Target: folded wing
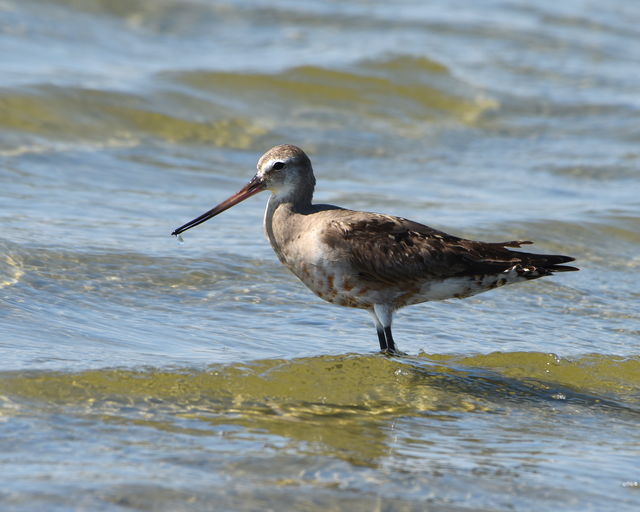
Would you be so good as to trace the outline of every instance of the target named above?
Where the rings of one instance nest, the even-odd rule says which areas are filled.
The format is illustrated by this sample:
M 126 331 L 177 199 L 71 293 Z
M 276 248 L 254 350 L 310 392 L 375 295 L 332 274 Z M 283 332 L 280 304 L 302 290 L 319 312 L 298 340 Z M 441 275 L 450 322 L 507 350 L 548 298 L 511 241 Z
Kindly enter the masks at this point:
M 558 271 L 574 271 L 579 269 L 562 264 L 574 260 L 569 256 L 536 254 L 509 250 L 533 242 L 525 241 L 514 241 L 491 243 L 463 239 L 406 219 L 378 214 L 345 211 L 345 215 L 329 224 L 324 232 L 323 241 L 342 257 L 347 259 L 360 277 L 383 284 L 401 284 L 423 279 L 443 279 L 455 277 L 496 274 L 514 267 L 520 267 L 523 272 L 531 272 L 531 277 L 540 277 Z

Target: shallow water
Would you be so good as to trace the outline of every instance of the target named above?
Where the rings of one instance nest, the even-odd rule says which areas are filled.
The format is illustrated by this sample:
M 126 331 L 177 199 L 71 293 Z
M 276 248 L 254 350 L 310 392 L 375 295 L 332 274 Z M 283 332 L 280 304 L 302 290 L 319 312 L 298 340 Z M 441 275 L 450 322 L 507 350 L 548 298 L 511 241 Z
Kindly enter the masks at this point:
M 640 440 L 639 217 L 640 8 L 621 0 L 602 5 L 585 2 L 378 3 L 145 1 L 5 0 L 0 3 L 0 419 L 0 500 L 3 510 L 587 510 L 637 510 L 640 505 Z M 261 232 L 266 193 L 185 234 L 182 246 L 168 233 L 239 189 L 253 174 L 258 156 L 271 146 L 285 141 L 304 147 L 315 163 L 318 201 L 401 215 L 462 236 L 491 241 L 529 238 L 539 251 L 574 255 L 581 270 L 456 301 L 415 306 L 398 313 L 393 333 L 407 357 L 387 358 L 376 353 L 377 339 L 367 313 L 323 304 L 280 265 Z

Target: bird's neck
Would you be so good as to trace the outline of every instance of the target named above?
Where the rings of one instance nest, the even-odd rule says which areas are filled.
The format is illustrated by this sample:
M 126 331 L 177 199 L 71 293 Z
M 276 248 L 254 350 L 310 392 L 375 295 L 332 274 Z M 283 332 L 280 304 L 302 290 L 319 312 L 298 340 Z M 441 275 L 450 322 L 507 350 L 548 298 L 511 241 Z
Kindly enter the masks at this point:
M 312 209 L 311 194 L 305 199 L 299 195 L 286 195 L 273 193 L 270 197 L 265 210 L 264 221 L 264 227 L 265 233 L 272 247 L 278 256 L 281 262 L 286 263 L 284 258 L 283 249 L 291 237 L 293 237 L 297 227 L 295 217 L 299 215 L 303 215 Z

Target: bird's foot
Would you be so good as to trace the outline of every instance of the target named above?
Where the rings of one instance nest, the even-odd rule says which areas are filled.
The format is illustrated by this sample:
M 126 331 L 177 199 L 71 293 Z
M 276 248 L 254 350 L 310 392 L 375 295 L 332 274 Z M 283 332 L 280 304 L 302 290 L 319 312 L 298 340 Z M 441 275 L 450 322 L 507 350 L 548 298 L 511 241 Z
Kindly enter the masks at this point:
M 389 348 L 380 351 L 380 352 L 385 355 L 390 357 L 397 356 L 407 356 L 408 354 L 399 350 L 395 349 L 387 349 Z

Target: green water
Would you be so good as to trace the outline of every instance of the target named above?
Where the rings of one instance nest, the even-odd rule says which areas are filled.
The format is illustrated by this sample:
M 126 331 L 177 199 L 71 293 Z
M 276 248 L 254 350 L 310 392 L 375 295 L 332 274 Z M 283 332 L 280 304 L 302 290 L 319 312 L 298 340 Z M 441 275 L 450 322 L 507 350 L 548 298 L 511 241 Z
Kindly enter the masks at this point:
M 69 486 L 64 477 L 92 481 L 96 470 L 91 460 L 96 456 L 106 467 L 106 477 L 81 493 L 87 503 L 104 502 L 136 508 L 213 505 L 250 510 L 262 503 L 264 507 L 339 508 L 416 508 L 420 503 L 473 500 L 473 508 L 500 508 L 505 502 L 517 507 L 562 508 L 576 506 L 598 509 L 611 505 L 605 495 L 621 494 L 617 501 L 624 506 L 624 488 L 633 489 L 632 475 L 637 463 L 630 451 L 626 464 L 604 458 L 611 444 L 626 445 L 615 436 L 634 429 L 637 422 L 640 360 L 592 355 L 574 361 L 543 353 L 496 353 L 473 357 L 426 357 L 392 359 L 379 355 L 321 356 L 288 360 L 261 360 L 243 364 L 210 366 L 202 370 L 183 368 L 124 370 L 93 370 L 76 373 L 6 372 L 0 378 L 0 392 L 12 398 L 4 403 L 8 424 L 33 423 L 32 429 L 3 446 L 3 462 L 10 472 L 28 463 L 34 479 L 48 481 L 51 502 L 65 503 Z M 32 487 L 22 483 L 10 496 L 12 502 L 30 501 Z M 605 428 L 609 435 L 606 449 L 602 441 L 584 445 L 578 458 L 574 446 L 602 433 Z M 31 446 L 41 448 L 18 463 L 11 455 Z M 113 472 L 130 475 L 134 482 L 119 483 Z M 567 485 L 582 489 L 579 494 L 566 495 Z M 597 463 L 600 479 L 591 480 Z
M 640 507 L 639 211 L 640 11 L 633 3 L 531 2 L 271 2 L 6 0 L 0 3 L 0 489 L 1 511 L 239 510 L 634 511 Z M 403 216 L 461 236 L 490 241 L 532 239 L 538 251 L 573 255 L 582 271 L 504 288 L 463 300 L 409 307 L 397 314 L 393 336 L 407 356 L 391 358 L 377 354 L 377 338 L 368 314 L 322 303 L 281 266 L 263 236 L 261 223 L 266 193 L 187 233 L 181 246 L 168 233 L 239 189 L 253 175 L 257 158 L 272 145 L 288 142 L 302 146 L 311 156 L 318 181 L 316 201 Z

